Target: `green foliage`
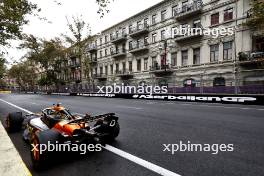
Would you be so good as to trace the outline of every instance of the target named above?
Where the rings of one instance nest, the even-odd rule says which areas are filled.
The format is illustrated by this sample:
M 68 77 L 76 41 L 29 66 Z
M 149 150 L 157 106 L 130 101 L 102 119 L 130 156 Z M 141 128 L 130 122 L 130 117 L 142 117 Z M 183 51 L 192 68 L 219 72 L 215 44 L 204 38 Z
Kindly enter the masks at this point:
M 45 77 L 42 78 L 38 83 L 41 85 L 47 85 L 58 84 L 58 80 L 56 78 L 56 73 L 60 72 L 60 66 L 63 61 L 63 59 L 65 56 L 65 49 L 62 45 L 62 44 L 61 40 L 57 38 L 49 40 L 43 40 L 39 39 L 32 35 L 28 36 L 25 36 L 25 42 L 20 45 L 20 48 L 28 49 L 29 51 L 26 56 L 29 60 L 39 64 L 40 67 L 46 71 Z
M 251 3 L 252 8 L 251 8 L 249 12 L 248 12 L 250 17 L 246 24 L 248 26 L 254 28 L 263 28 L 264 26 L 264 2 L 262 1 L 252 0 Z
M 0 79 L 3 78 L 4 75 L 6 71 L 5 62 L 6 62 L 2 55 L 0 55 Z
M 12 66 L 8 73 L 9 77 L 16 79 L 17 84 L 23 89 L 25 89 L 26 85 L 27 85 L 32 88 L 34 87 L 37 77 L 37 76 L 34 69 L 33 69 L 32 65 L 29 64 L 29 62 L 24 62 L 26 63 L 22 63 L 15 65 Z
M 3 0 L 1 1 L 0 2 L 0 45 L 4 46 L 9 44 L 7 40 L 16 39 L 21 39 L 22 37 L 22 27 L 23 25 L 28 23 L 28 19 L 27 21 L 26 16 L 28 14 L 32 14 L 36 11 L 40 11 L 37 6 L 36 4 L 31 3 L 26 0 Z

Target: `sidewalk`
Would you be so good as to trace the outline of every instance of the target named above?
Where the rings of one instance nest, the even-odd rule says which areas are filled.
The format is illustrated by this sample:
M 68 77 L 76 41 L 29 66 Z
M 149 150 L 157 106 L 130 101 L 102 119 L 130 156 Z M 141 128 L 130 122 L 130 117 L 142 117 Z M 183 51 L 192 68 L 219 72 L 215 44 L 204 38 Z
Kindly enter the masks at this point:
M 3 176 L 31 176 L 31 174 L 26 166 L 22 160 L 20 156 L 12 142 L 5 130 L 1 122 L 0 124 L 0 175 Z

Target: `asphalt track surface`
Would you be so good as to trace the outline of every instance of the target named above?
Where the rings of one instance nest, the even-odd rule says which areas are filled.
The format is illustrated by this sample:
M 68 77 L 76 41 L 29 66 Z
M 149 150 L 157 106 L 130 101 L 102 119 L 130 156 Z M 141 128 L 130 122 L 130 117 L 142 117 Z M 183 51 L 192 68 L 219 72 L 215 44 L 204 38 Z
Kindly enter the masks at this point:
M 119 121 L 121 128 L 121 133 L 113 144 L 111 144 L 114 148 L 131 155 L 147 161 L 151 164 L 155 165 L 179 175 L 190 176 L 221 176 L 225 175 L 229 176 L 259 176 L 264 175 L 264 106 L 227 105 L 219 104 L 155 101 L 99 98 L 58 96 L 36 95 L 26 95 L 11 94 L 7 95 L 0 95 L 0 108 L 1 122 L 9 112 L 20 111 L 15 107 L 3 101 L 6 101 L 33 112 L 38 112 L 42 109 L 55 103 L 60 102 L 67 107 L 73 112 L 77 112 L 81 114 L 88 112 L 95 114 L 114 112 L 120 117 Z M 62 161 L 59 159 L 44 170 L 39 172 L 34 171 L 30 158 L 29 152 L 29 145 L 24 142 L 21 137 L 22 133 L 9 134 L 12 141 L 15 145 L 23 160 L 33 175 L 75 175 L 104 176 L 109 175 L 132 176 L 150 176 L 159 175 L 134 158 L 128 161 L 128 157 L 122 157 L 113 152 L 106 150 L 97 153 L 93 152 L 83 156 L 71 157 Z M 220 152 L 214 155 L 209 152 L 177 152 L 173 155 L 169 152 L 163 152 L 164 148 L 163 144 L 178 144 L 180 141 L 204 144 L 234 144 L 234 152 Z

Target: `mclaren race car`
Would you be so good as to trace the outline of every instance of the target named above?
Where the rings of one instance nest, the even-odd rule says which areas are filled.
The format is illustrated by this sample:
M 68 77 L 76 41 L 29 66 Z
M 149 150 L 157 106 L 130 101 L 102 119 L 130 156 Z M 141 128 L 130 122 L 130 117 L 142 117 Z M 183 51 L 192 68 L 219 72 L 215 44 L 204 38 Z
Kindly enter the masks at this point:
M 47 160 L 52 153 L 50 151 L 40 152 L 39 148 L 41 145 L 56 144 L 60 143 L 61 144 L 69 143 L 74 144 L 97 144 L 104 145 L 105 143 L 113 141 L 119 134 L 120 129 L 118 121 L 118 117 L 113 113 L 106 114 L 94 116 L 87 114 L 85 116 L 73 115 L 70 111 L 59 104 L 53 106 L 45 109 L 41 113 L 29 114 L 23 116 L 21 112 L 16 112 L 8 114 L 6 121 L 6 127 L 8 132 L 17 132 L 24 128 L 23 137 L 24 140 L 30 143 L 31 149 L 31 157 L 33 165 L 36 169 L 40 168 Z

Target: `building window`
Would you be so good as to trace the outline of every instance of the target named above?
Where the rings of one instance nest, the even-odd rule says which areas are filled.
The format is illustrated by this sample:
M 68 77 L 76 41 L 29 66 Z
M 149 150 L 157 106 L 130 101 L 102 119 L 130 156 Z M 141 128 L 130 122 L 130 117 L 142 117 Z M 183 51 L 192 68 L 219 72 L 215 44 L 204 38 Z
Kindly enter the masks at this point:
M 100 75 L 104 74 L 103 73 L 103 67 L 100 67 Z
M 147 27 L 148 25 L 148 18 L 145 18 L 144 21 L 144 27 Z
M 136 48 L 138 48 L 142 46 L 141 43 L 141 39 L 138 39 L 136 43 Z
M 140 73 L 141 69 L 141 59 L 138 59 L 137 62 L 137 71 L 139 71 Z
M 152 43 L 155 43 L 156 42 L 156 38 L 157 34 L 155 33 L 153 33 L 152 36 Z
M 100 54 L 100 58 L 104 57 L 102 55 L 102 51 L 100 51 L 99 56 Z
M 144 45 L 148 45 L 148 41 L 149 37 L 147 36 L 145 36 L 144 39 Z
M 210 60 L 211 62 L 215 62 L 218 61 L 219 55 L 219 44 L 215 44 L 217 45 L 211 45 L 210 48 Z
M 110 65 L 110 70 L 112 76 L 113 73 L 113 65 Z
M 132 50 L 133 48 L 133 42 L 131 41 L 129 41 L 129 50 Z
M 177 4 L 176 6 L 172 7 L 172 16 L 176 16 L 177 14 L 178 8 Z
M 152 16 L 152 23 L 153 25 L 157 23 L 157 15 L 156 14 Z
M 214 13 L 216 14 L 212 14 L 211 17 L 211 25 L 215 25 L 219 24 L 219 13 Z
M 108 36 L 106 34 L 105 39 L 105 43 L 109 42 L 108 41 Z
M 108 56 L 108 51 L 109 50 L 105 49 L 105 56 Z
M 103 41 L 102 37 L 101 39 L 100 37 L 100 45 L 102 45 Z
M 122 34 L 123 36 L 126 35 L 126 28 L 122 28 Z
M 127 62 L 129 63 L 129 72 L 132 72 L 132 61 Z
M 165 33 L 166 35 L 166 31 L 164 30 L 162 30 L 161 33 L 161 40 L 165 40 L 166 38 Z
M 119 64 L 117 62 L 116 67 L 116 73 L 120 72 L 119 71 Z
M 133 31 L 133 25 L 130 25 L 129 28 L 129 33 L 132 33 Z
M 224 21 L 228 21 L 233 19 L 233 8 L 229 8 L 231 9 L 224 10 Z
M 188 8 L 188 0 L 187 1 L 183 1 L 182 4 L 182 13 L 187 12 Z
M 118 38 L 119 36 L 119 31 L 114 32 L 116 33 L 115 36 L 115 38 Z
M 148 70 L 148 58 L 145 58 L 144 61 L 144 70 Z
M 218 78 L 214 78 L 213 85 L 214 86 L 225 86 L 226 82 L 225 84 L 225 78 L 221 77 L 216 77 Z
M 193 50 L 193 64 L 196 65 L 200 64 L 200 48 L 197 48 Z
M 171 64 L 172 66 L 176 66 L 177 64 L 177 53 L 172 53 L 171 56 Z
M 137 24 L 137 28 L 138 30 L 142 28 L 142 26 L 141 21 L 138 21 Z
M 123 69 L 122 67 L 123 71 L 124 73 L 126 69 L 126 63 L 124 61 L 122 64 Z
M 231 41 L 229 42 L 227 42 L 223 43 L 223 60 L 232 60 L 232 43 L 234 42 Z
M 182 66 L 187 66 L 188 64 L 188 50 L 184 50 L 183 52 L 182 50 Z
M 164 21 L 166 18 L 167 10 L 163 10 L 161 13 L 161 21 Z
M 105 66 L 105 74 L 108 75 L 108 66 Z
M 113 34 L 111 32 L 110 36 L 110 40 L 113 40 Z
M 156 68 L 158 65 L 157 61 L 157 57 L 155 56 L 153 57 L 152 58 L 152 67 Z

